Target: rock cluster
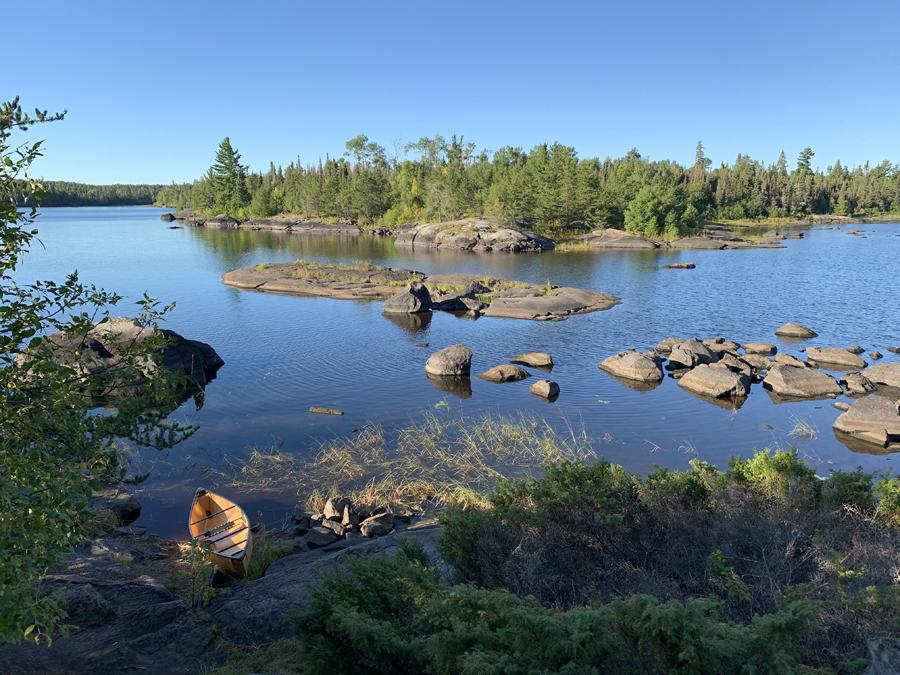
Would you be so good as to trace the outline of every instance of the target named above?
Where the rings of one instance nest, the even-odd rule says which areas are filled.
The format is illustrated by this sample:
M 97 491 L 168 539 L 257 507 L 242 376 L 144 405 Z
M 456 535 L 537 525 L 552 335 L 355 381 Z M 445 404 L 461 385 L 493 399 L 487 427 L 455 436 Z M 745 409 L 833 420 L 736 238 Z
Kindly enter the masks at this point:
M 291 526 L 284 532 L 300 539 L 295 544 L 295 550 L 311 550 L 327 547 L 342 539 L 351 539 L 361 537 L 375 538 L 384 536 L 393 532 L 396 522 L 409 523 L 411 513 L 401 514 L 394 514 L 385 509 L 380 508 L 370 512 L 355 509 L 350 499 L 341 497 L 334 497 L 327 500 L 322 512 L 313 514 L 297 513 L 291 516 Z

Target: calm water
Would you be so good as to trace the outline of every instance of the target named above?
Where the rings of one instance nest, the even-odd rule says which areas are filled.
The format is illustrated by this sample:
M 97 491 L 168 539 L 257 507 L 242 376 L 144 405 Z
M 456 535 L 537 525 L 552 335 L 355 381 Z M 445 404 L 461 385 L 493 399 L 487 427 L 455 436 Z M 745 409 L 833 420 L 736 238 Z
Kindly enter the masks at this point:
M 758 383 L 741 409 L 732 412 L 691 396 L 668 378 L 652 392 L 634 392 L 596 368 L 599 361 L 629 347 L 649 347 L 669 336 L 772 342 L 789 354 L 807 346 L 859 346 L 884 352 L 886 361 L 898 359 L 885 348 L 900 344 L 900 302 L 892 281 L 900 251 L 900 223 L 865 224 L 866 240 L 835 230 L 810 230 L 803 240 L 787 240 L 785 249 L 749 251 L 665 251 L 552 252 L 538 255 L 472 254 L 400 250 L 386 237 L 314 237 L 187 228 L 169 231 L 154 208 L 46 208 L 37 222 L 43 247 L 35 245 L 16 277 L 22 284 L 37 279 L 60 280 L 76 268 L 82 280 L 126 296 L 115 315 L 129 315 L 144 292 L 177 305 L 164 325 L 191 339 L 209 342 L 226 362 L 207 389 L 202 411 L 188 400 L 175 417 L 202 427 L 194 437 L 165 454 L 145 453 L 141 468 L 154 472 L 139 488 L 144 511 L 140 522 L 163 536 L 187 536 L 182 523 L 195 487 L 209 483 L 203 469 L 221 465 L 224 456 L 239 460 L 253 447 L 282 443 L 282 450 L 306 454 L 316 440 L 345 435 L 368 422 L 403 426 L 445 401 L 453 415 L 536 413 L 555 427 L 583 429 L 596 440 L 597 453 L 634 471 L 648 471 L 654 464 L 683 469 L 692 457 L 724 465 L 729 456 L 767 447 L 797 445 L 825 474 L 829 468 L 872 470 L 891 466 L 893 458 L 852 452 L 836 440 L 830 427 L 838 414 L 829 401 L 774 404 Z M 428 274 L 447 272 L 488 273 L 530 282 L 581 287 L 620 296 L 621 306 L 555 323 L 481 318 L 475 321 L 440 312 L 416 322 L 383 317 L 378 303 L 270 295 L 239 290 L 221 285 L 222 273 L 251 264 L 294 261 L 298 257 L 330 264 L 365 259 L 379 265 L 417 269 Z M 464 399 L 436 390 L 423 373 L 424 362 L 433 351 L 460 342 L 472 349 L 474 374 L 528 351 L 549 352 L 555 361 L 552 377 L 562 388 L 557 403 L 542 402 L 527 391 L 530 381 L 497 385 L 472 377 L 472 397 Z M 277 523 L 295 501 L 294 496 L 225 492 L 268 521 Z M 788 320 L 806 325 L 820 333 L 814 341 L 790 342 L 774 337 L 774 330 Z M 819 428 L 816 439 L 798 442 L 788 435 L 799 418 Z M 309 414 L 312 405 L 342 409 L 342 418 Z M 696 270 L 664 270 L 663 265 L 679 261 L 696 263 Z

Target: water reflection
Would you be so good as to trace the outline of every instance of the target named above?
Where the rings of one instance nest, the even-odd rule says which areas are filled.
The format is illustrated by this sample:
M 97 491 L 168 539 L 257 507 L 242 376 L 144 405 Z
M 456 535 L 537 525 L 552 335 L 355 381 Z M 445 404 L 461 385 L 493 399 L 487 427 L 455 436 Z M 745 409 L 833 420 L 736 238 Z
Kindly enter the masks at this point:
M 659 387 L 662 383 L 662 381 L 644 381 L 618 377 L 606 371 L 603 371 L 606 376 L 631 390 L 638 392 L 646 392 L 651 391 Z
M 426 331 L 432 319 L 432 312 L 426 312 L 406 313 L 390 312 L 382 313 L 383 317 L 392 323 L 410 334 L 418 334 Z
M 428 380 L 434 388 L 441 392 L 449 393 L 462 399 L 468 399 L 472 397 L 472 393 L 471 380 L 469 376 L 440 376 L 426 373 Z

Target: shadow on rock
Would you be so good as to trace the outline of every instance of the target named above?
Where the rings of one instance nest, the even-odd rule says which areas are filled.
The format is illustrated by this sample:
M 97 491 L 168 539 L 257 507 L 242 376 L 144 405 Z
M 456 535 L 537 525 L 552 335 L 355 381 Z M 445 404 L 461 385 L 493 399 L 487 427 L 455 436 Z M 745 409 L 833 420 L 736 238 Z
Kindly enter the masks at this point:
M 443 376 L 426 373 L 429 382 L 439 391 L 451 394 L 462 399 L 467 399 L 472 397 L 471 381 L 470 376 L 466 375 L 462 376 Z
M 432 319 L 432 312 L 398 313 L 391 312 L 382 314 L 383 317 L 410 334 L 415 334 L 423 332 L 427 329 Z

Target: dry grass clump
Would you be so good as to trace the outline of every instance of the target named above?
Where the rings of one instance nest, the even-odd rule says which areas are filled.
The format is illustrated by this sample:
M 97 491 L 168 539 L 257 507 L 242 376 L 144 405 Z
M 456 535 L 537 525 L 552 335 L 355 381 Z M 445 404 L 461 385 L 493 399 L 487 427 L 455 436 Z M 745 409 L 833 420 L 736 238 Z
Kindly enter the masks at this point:
M 298 457 L 288 454 L 280 447 L 254 448 L 244 463 L 230 462 L 217 473 L 228 485 L 254 491 L 294 492 L 309 510 L 319 511 L 329 496 L 348 496 L 359 506 L 417 510 L 426 502 L 438 505 L 456 503 L 481 505 L 485 493 L 502 477 L 514 475 L 530 475 L 544 465 L 565 460 L 584 460 L 597 457 L 587 436 L 569 429 L 567 437 L 559 436 L 548 424 L 532 416 L 489 416 L 476 420 L 429 415 L 421 422 L 391 431 L 372 423 L 353 435 L 319 443 L 309 457 Z

